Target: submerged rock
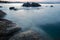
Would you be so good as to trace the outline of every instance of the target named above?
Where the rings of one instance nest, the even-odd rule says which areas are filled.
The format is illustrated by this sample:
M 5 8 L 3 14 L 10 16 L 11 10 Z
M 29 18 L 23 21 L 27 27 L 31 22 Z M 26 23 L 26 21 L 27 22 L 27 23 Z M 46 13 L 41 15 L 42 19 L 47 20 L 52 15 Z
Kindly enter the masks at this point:
M 45 36 L 46 37 L 43 36 L 39 33 L 35 31 L 31 30 L 28 31 L 19 33 L 9 39 L 10 40 L 52 40 L 50 38 Z
M 20 27 L 16 27 L 16 24 L 11 21 L 4 19 L 0 19 L 0 40 L 7 40 L 16 33 L 22 29 Z
M 0 11 L 0 18 L 2 18 L 7 14 L 1 10 Z
M 26 7 L 40 7 L 41 5 L 37 3 L 33 2 L 32 3 L 26 2 L 28 3 L 25 3 L 21 6 Z
M 0 6 L 1 9 L 3 7 L 1 6 Z

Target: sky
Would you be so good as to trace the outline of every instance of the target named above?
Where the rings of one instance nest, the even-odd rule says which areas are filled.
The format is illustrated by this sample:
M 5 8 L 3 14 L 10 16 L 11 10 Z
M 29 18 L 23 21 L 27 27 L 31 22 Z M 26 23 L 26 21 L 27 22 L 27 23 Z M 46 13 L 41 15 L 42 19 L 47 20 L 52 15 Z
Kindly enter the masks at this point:
M 27 1 L 34 2 L 46 2 L 44 1 L 49 2 L 55 2 L 53 1 L 58 2 L 60 2 L 60 0 L 1 0 L 4 1 L 16 1 L 27 2 Z

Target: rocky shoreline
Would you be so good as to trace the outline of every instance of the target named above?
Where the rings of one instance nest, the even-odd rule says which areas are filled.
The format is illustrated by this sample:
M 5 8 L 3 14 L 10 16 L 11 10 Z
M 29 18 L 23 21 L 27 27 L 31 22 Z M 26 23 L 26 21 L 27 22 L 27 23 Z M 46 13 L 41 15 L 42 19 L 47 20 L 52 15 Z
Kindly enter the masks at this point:
M 21 30 L 21 28 L 16 26 L 16 23 L 13 23 L 12 21 L 5 19 L 2 18 L 7 15 L 6 13 L 1 10 L 0 11 L 0 40 L 7 40 L 16 33 Z
M 22 28 L 21 27 L 17 27 L 16 24 L 17 23 L 14 23 L 11 21 L 3 18 L 4 17 L 7 15 L 6 13 L 0 10 L 0 17 L 2 16 L 2 18 L 1 17 L 0 19 L 0 40 L 53 40 L 47 36 L 45 37 L 43 37 L 40 33 L 33 30 L 28 30 L 24 32 L 21 32 Z
M 1 10 L 0 11 L 0 18 L 2 18 L 7 14 Z

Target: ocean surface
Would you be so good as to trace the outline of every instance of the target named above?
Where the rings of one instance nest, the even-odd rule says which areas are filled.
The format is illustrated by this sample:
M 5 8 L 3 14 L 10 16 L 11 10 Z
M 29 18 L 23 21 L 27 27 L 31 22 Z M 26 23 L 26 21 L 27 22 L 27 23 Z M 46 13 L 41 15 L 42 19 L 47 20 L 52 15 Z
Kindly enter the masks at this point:
M 27 30 L 31 29 L 31 28 L 40 30 L 41 29 L 48 34 L 55 40 L 60 40 L 60 4 L 40 4 L 43 6 L 39 7 L 22 7 L 22 3 L 18 4 L 20 3 L 9 3 L 11 4 L 6 3 L 8 4 L 0 3 L 0 6 L 4 6 L 1 8 L 0 9 L 1 10 L 2 10 L 6 13 L 8 14 L 4 17 L 4 18 L 12 21 L 18 25 L 16 26 L 22 27 L 24 29 L 22 30 Z M 14 7 L 18 9 L 19 10 L 9 10 L 10 7 Z M 52 5 L 55 7 L 50 7 Z

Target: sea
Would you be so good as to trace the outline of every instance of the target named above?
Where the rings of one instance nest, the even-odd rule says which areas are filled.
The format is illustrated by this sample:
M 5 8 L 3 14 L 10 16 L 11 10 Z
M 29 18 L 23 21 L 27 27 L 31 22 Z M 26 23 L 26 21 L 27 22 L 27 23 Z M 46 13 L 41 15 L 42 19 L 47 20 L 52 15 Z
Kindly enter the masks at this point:
M 38 28 L 40 30 L 41 29 L 49 35 L 55 40 L 60 40 L 60 4 L 41 4 L 40 3 L 41 7 L 22 7 L 23 3 L 0 3 L 0 6 L 2 6 L 0 9 L 1 10 L 5 12 L 7 15 L 3 18 L 6 19 L 11 20 L 13 22 L 17 24 L 17 26 L 21 27 L 23 30 L 28 30 L 32 28 L 34 29 Z M 8 9 L 11 7 L 14 7 L 18 10 L 12 10 Z M 53 5 L 53 7 L 50 6 Z

